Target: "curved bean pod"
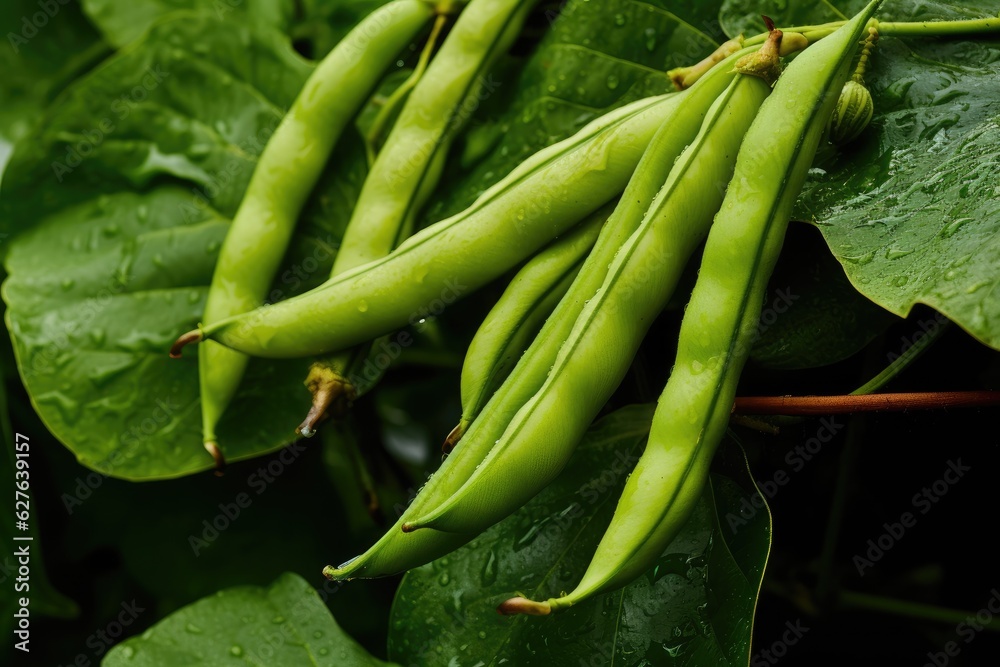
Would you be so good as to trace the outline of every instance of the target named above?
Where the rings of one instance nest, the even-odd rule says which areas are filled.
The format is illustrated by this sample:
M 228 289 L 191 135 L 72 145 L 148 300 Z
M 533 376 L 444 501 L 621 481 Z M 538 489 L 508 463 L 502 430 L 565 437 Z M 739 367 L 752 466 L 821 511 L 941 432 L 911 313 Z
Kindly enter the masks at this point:
M 432 510 L 448 498 L 465 483 L 486 456 L 515 413 L 542 385 L 562 345 L 584 305 L 599 289 L 618 249 L 638 226 L 642 216 L 669 173 L 673 161 L 696 136 L 705 114 L 717 96 L 726 89 L 733 76 L 730 70 L 734 60 L 726 62 L 690 89 L 669 97 L 670 105 L 661 118 L 661 123 L 635 170 L 645 177 L 630 179 L 618 205 L 605 225 L 577 278 L 508 378 L 490 400 L 455 450 L 429 480 L 393 527 L 363 555 L 338 568 L 327 568 L 323 574 L 332 579 L 385 576 L 425 563 L 444 555 L 473 538 L 475 534 L 462 535 L 431 530 L 404 533 L 400 530 L 408 522 Z
M 535 0 L 470 0 L 408 97 L 366 178 L 334 261 L 331 277 L 385 256 L 411 233 L 416 215 L 438 184 L 447 152 L 454 137 L 468 119 L 469 101 L 477 102 L 483 86 L 483 74 L 499 56 L 507 51 L 520 32 L 521 27 Z M 306 382 L 313 395 L 313 406 L 297 431 L 307 437 L 314 433 L 315 424 L 324 417 L 330 404 L 341 400 L 352 401 L 359 392 L 351 378 L 351 368 L 367 359 L 371 345 L 364 345 L 316 362 L 311 367 Z
M 407 99 L 365 181 L 347 227 L 333 267 L 332 277 L 389 254 L 400 242 L 402 232 L 436 186 L 443 165 L 429 170 L 434 155 L 446 152 L 451 141 L 467 120 L 464 102 L 477 96 L 483 85 L 482 74 L 513 43 L 534 0 L 470 0 Z
M 207 298 L 203 321 L 206 326 L 260 306 L 288 245 L 295 223 L 339 136 L 372 93 L 384 73 L 434 16 L 434 4 L 424 0 L 395 0 L 377 10 L 356 26 L 316 68 L 263 150 L 222 246 Z M 198 355 L 204 440 L 208 449 L 221 464 L 215 433 L 217 422 L 232 399 L 246 369 L 247 356 L 214 344 L 204 347 Z
M 436 303 L 451 303 L 506 272 L 622 191 L 656 129 L 673 105 L 672 94 L 636 101 L 597 119 L 575 135 L 535 154 L 486 192 L 466 210 L 420 231 L 383 259 L 352 269 L 303 295 L 205 326 L 181 336 L 170 351 L 176 358 L 184 345 L 209 338 L 248 355 L 278 358 L 293 358 L 342 350 L 382 335 L 421 317 L 420 311 Z
M 492 395 L 502 384 L 533 339 L 573 283 L 611 211 L 601 209 L 569 234 L 553 242 L 521 268 L 483 321 L 469 345 L 462 368 L 460 388 L 462 411 L 461 421 L 448 439 L 454 445 Z
M 538 493 L 561 471 L 588 427 L 623 379 L 650 325 L 669 300 L 685 266 L 711 225 L 733 172 L 740 143 L 762 102 L 767 98 L 773 77 L 739 75 L 713 104 L 693 142 L 680 154 L 638 227 L 618 251 L 599 290 L 583 308 L 541 388 L 522 406 L 482 463 L 460 489 L 428 515 L 409 523 L 404 529 L 427 527 L 450 532 L 479 532 L 509 515 Z M 780 32 L 755 56 L 762 70 L 767 63 L 777 70 Z M 635 178 L 647 177 L 637 172 Z
M 793 204 L 799 193 L 841 89 L 862 32 L 881 0 L 876 0 L 834 34 L 806 50 L 786 70 L 750 128 L 737 159 L 736 172 L 708 238 L 697 283 L 682 322 L 676 361 L 655 413 L 647 448 L 628 480 L 612 520 L 583 579 L 570 594 L 539 603 L 515 597 L 499 606 L 501 613 L 544 614 L 573 605 L 593 595 L 624 586 L 651 567 L 687 519 L 703 489 L 714 450 L 725 433 L 740 373 L 754 338 L 769 277 L 778 258 Z

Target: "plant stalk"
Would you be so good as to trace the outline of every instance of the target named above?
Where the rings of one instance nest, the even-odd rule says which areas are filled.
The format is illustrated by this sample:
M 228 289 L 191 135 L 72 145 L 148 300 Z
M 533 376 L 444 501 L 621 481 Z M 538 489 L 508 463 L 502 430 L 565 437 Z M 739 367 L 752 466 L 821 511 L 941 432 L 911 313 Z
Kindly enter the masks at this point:
M 844 414 L 860 412 L 893 411 L 979 407 L 1000 405 L 1000 391 L 955 391 L 951 392 L 918 392 L 830 396 L 810 396 L 740 397 L 734 402 L 733 412 L 738 414 L 797 415 L 817 415 Z

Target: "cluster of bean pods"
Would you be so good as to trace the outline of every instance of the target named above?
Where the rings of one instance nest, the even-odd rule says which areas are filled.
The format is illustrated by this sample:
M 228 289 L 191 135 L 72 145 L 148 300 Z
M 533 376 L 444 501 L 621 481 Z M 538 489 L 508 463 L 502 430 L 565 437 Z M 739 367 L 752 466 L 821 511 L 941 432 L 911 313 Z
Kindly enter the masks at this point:
M 623 492 L 616 513 L 583 579 L 571 593 L 542 602 L 515 597 L 499 606 L 503 613 L 545 614 L 626 584 L 649 568 L 687 519 L 706 481 L 708 467 L 726 426 L 740 374 L 752 343 L 767 282 L 779 254 L 792 207 L 823 137 L 842 143 L 856 137 L 872 117 L 872 104 L 862 77 L 879 32 L 873 17 L 881 0 L 873 0 L 849 22 L 769 33 L 728 42 L 701 63 L 668 72 L 679 92 L 638 100 L 594 120 L 574 135 L 531 156 L 478 198 L 468 209 L 413 233 L 414 218 L 436 187 L 452 141 L 463 128 L 463 104 L 478 92 L 482 76 L 510 47 L 535 3 L 531 0 L 394 0 L 373 13 L 321 62 L 265 150 L 220 255 L 201 327 L 180 337 L 171 352 L 201 341 L 199 361 L 206 447 L 221 459 L 214 426 L 234 395 L 249 355 L 280 358 L 321 356 L 306 379 L 316 398 L 298 432 L 308 436 L 327 411 L 340 409 L 369 388 L 351 384 L 373 341 L 411 323 L 412 316 L 450 284 L 462 284 L 466 294 L 520 267 L 469 346 L 461 379 L 462 418 L 446 440 L 448 455 L 390 530 L 365 553 L 324 574 L 333 579 L 386 576 L 420 566 L 455 549 L 523 506 L 562 470 L 585 431 L 620 384 L 652 322 L 667 303 L 696 248 L 705 241 L 698 279 L 681 324 L 675 365 L 657 406 L 647 447 Z M 363 107 L 389 66 L 430 25 L 430 34 L 419 64 L 373 125 L 371 166 L 328 281 L 309 293 L 259 308 L 307 197 L 342 131 Z M 439 46 L 443 24 L 455 21 Z M 781 56 L 799 54 L 783 69 Z

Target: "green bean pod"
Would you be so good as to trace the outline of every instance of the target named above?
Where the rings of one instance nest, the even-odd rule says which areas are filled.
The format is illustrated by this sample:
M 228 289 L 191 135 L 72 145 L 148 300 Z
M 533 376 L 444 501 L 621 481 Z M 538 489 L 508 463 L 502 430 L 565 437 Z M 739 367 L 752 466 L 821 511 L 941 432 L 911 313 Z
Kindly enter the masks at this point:
M 860 36 L 881 0 L 876 0 L 834 34 L 806 50 L 790 64 L 750 128 L 738 155 L 735 173 L 708 238 L 698 279 L 682 322 L 675 365 L 655 412 L 647 448 L 628 480 L 612 520 L 581 583 L 567 595 L 540 603 L 515 597 L 499 606 L 501 613 L 545 614 L 577 603 L 593 595 L 624 586 L 649 569 L 685 523 L 704 488 L 713 452 L 725 433 L 740 373 L 753 343 L 769 277 L 778 258 L 793 205 L 801 189 L 845 80 Z
M 422 0 L 395 0 L 377 10 L 356 26 L 314 70 L 290 109 L 265 146 L 221 248 L 203 314 L 203 324 L 209 325 L 258 307 L 265 296 L 288 245 L 295 223 L 339 136 L 373 92 L 383 74 L 435 15 L 433 3 Z M 204 440 L 209 451 L 221 462 L 215 434 L 216 424 L 232 399 L 245 371 L 247 356 L 212 343 L 198 354 Z
M 654 132 L 674 103 L 671 94 L 636 101 L 599 118 L 568 139 L 540 151 L 521 164 L 464 211 L 428 227 L 408 239 L 386 257 L 348 271 L 303 295 L 204 326 L 180 337 L 170 352 L 179 357 L 182 346 L 208 338 L 253 357 L 292 358 L 343 350 L 420 320 L 427 308 L 447 305 L 502 275 L 615 196 L 620 195 Z
M 427 527 L 449 532 L 479 532 L 516 511 L 560 473 L 594 418 L 620 384 L 651 324 L 669 300 L 685 266 L 699 243 L 703 240 L 722 201 L 726 184 L 731 179 L 741 141 L 761 104 L 766 99 L 779 67 L 780 32 L 776 31 L 758 54 L 753 54 L 756 75 L 738 75 L 709 110 L 694 141 L 681 153 L 634 232 L 617 252 L 601 286 L 579 314 L 543 385 L 518 411 L 488 455 L 464 485 L 432 512 L 407 524 L 403 530 Z M 646 179 L 639 171 L 634 178 Z
M 331 277 L 385 256 L 412 232 L 415 217 L 438 184 L 447 152 L 456 134 L 464 126 L 483 93 L 485 72 L 514 42 L 535 0 L 470 0 L 427 68 L 410 93 L 363 185 L 334 262 Z M 355 386 L 351 370 L 368 358 L 372 345 L 363 344 L 359 347 L 313 363 L 305 382 L 313 395 L 313 406 L 297 431 L 307 437 L 313 434 L 315 425 L 325 414 L 331 403 L 353 400 L 364 387 Z
M 524 265 L 513 278 L 500 298 L 484 319 L 468 348 L 461 373 L 460 392 L 462 407 L 461 421 L 449 437 L 450 444 L 454 445 L 495 391 L 500 387 L 531 342 L 573 283 L 610 212 L 601 209 L 569 234 L 555 241 Z
M 403 229 L 413 218 L 436 186 L 443 164 L 431 170 L 433 156 L 446 152 L 451 141 L 468 119 L 468 101 L 477 99 L 484 84 L 482 76 L 496 58 L 507 50 L 518 35 L 528 10 L 535 0 L 470 0 L 429 64 L 425 73 L 414 87 L 394 124 L 363 185 L 333 266 L 333 276 L 389 254 L 400 243 Z
M 429 562 L 448 553 L 473 538 L 475 534 L 444 533 L 435 529 L 404 533 L 400 529 L 409 522 L 437 507 L 464 484 L 487 455 L 515 413 L 542 385 L 579 313 L 601 286 L 608 269 L 620 247 L 638 226 L 641 218 L 669 173 L 674 160 L 695 137 L 711 104 L 727 87 L 733 76 L 731 70 L 734 59 L 725 62 L 690 89 L 669 97 L 669 106 L 660 117 L 660 124 L 635 170 L 644 178 L 631 178 L 620 200 L 601 232 L 580 273 L 508 378 L 492 397 L 453 452 L 419 492 L 413 502 L 389 531 L 363 555 L 337 568 L 327 568 L 323 574 L 332 579 L 387 576 Z

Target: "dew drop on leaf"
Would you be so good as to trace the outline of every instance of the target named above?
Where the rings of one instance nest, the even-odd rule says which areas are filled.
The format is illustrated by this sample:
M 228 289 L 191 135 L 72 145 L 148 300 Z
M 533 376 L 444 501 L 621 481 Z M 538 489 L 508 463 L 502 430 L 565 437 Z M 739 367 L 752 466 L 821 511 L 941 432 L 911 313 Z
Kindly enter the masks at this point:
M 80 412 L 80 404 L 75 400 L 59 392 L 52 392 L 37 397 L 37 402 L 54 406 L 60 414 L 65 423 L 73 423 L 79 418 Z
M 650 27 L 645 29 L 644 33 L 645 35 L 645 45 L 648 51 L 653 52 L 656 47 L 656 32 L 654 28 Z
M 965 224 L 972 220 L 972 218 L 964 217 L 966 218 L 960 218 L 950 222 L 943 228 L 940 234 L 941 238 L 949 238 L 959 231 Z
M 979 290 L 988 286 L 992 284 L 990 280 L 985 280 L 978 282 L 971 285 L 966 289 L 966 294 L 972 294 Z
M 496 582 L 498 568 L 496 550 L 490 549 L 488 556 L 483 568 L 481 575 L 482 582 L 484 586 L 489 586 Z

